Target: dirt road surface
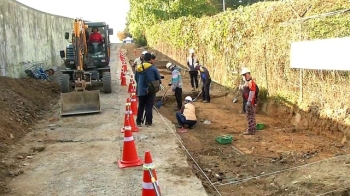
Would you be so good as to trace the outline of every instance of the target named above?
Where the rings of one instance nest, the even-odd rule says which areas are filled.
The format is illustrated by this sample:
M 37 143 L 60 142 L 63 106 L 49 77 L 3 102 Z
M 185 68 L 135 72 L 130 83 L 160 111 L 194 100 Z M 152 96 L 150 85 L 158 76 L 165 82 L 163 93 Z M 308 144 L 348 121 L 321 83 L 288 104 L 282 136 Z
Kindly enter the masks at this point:
M 143 169 L 139 167 L 120 169 L 114 162 L 122 158 L 123 140 L 123 133 L 119 132 L 123 125 L 125 104 L 127 96 L 126 87 L 122 87 L 117 84 L 117 70 L 120 70 L 120 63 L 118 57 L 118 51 L 121 45 L 112 45 L 111 58 L 112 79 L 114 88 L 111 94 L 101 94 L 102 113 L 100 114 L 59 118 L 59 104 L 53 108 L 51 114 L 32 128 L 32 132 L 28 134 L 18 143 L 11 150 L 7 157 L 17 157 L 22 166 L 19 171 L 13 171 L 14 178 L 8 185 L 10 192 L 6 195 L 105 195 L 136 196 L 141 194 Z M 142 159 L 146 150 L 150 151 L 156 168 L 162 195 L 190 196 L 203 196 L 207 194 L 200 181 L 193 173 L 186 160 L 187 158 L 171 131 L 157 113 L 154 113 L 154 127 L 142 127 L 139 133 L 134 133 L 138 154 Z

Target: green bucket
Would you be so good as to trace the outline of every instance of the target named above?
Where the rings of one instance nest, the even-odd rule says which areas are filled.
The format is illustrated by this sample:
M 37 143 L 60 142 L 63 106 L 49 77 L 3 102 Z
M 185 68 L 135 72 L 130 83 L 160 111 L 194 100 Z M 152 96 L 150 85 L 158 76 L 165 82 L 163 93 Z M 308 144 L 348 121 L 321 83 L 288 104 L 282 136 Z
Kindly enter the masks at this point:
M 263 130 L 265 128 L 265 124 L 261 123 L 257 123 L 256 128 L 258 130 Z
M 218 137 L 217 136 L 216 141 L 219 142 L 221 144 L 228 144 L 232 143 L 233 136 L 231 135 L 223 135 Z

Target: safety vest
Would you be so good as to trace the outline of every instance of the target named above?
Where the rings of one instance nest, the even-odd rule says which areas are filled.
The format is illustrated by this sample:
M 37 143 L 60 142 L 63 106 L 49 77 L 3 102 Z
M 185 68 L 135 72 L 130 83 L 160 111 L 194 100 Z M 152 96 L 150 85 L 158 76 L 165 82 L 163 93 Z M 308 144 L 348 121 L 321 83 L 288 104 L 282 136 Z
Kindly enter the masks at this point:
M 197 120 L 195 113 L 195 106 L 193 104 L 189 103 L 188 103 L 184 105 L 184 109 L 183 114 L 185 116 L 186 120 L 198 121 Z

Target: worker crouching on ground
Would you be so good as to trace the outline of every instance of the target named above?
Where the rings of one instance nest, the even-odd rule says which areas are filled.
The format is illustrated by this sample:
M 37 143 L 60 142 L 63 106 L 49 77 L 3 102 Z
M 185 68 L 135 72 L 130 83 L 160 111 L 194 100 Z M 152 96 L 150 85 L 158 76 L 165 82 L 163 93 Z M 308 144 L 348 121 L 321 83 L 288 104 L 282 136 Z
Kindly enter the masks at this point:
M 186 132 L 185 127 L 186 126 L 191 129 L 197 123 L 197 119 L 195 110 L 195 106 L 192 103 L 192 98 L 189 96 L 187 96 L 184 101 L 185 103 L 183 107 L 182 107 L 180 111 L 176 112 L 176 116 L 178 123 L 178 127 L 182 129 L 180 130 L 178 131 L 180 132 Z
M 182 88 L 183 84 L 182 81 L 182 77 L 179 70 L 176 65 L 175 65 L 170 62 L 166 64 L 166 68 L 172 71 L 172 77 L 171 81 L 168 85 L 172 88 L 172 92 L 175 92 L 175 96 L 177 104 L 177 107 L 174 109 L 177 111 L 181 109 L 182 107 Z
M 138 65 L 136 69 L 135 78 L 137 85 L 137 94 L 139 101 L 138 112 L 136 122 L 139 127 L 143 117 L 144 109 L 146 113 L 145 125 L 152 125 L 153 116 L 152 112 L 153 106 L 155 100 L 156 94 L 160 89 L 161 83 L 161 77 L 157 68 L 152 62 L 152 56 L 150 53 L 144 54 L 144 63 Z
M 208 69 L 203 66 L 197 63 L 196 66 L 195 65 L 197 72 L 199 69 L 200 73 L 200 77 L 203 84 L 202 89 L 203 103 L 209 103 L 210 101 L 210 89 L 211 79 Z
M 243 68 L 241 73 L 244 77 L 246 82 L 244 86 L 243 87 L 243 93 L 244 99 L 246 99 L 247 100 L 245 106 L 247 120 L 248 124 L 248 128 L 246 132 L 242 133 L 245 135 L 254 135 L 256 132 L 256 121 L 255 117 L 256 109 L 256 85 L 252 78 L 250 74 L 250 70 L 247 68 Z

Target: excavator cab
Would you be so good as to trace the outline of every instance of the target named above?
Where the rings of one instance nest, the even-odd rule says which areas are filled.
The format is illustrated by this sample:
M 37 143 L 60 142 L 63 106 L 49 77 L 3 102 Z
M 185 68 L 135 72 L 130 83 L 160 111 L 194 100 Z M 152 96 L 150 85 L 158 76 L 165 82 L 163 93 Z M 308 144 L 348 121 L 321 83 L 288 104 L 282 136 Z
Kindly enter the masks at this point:
M 75 19 L 72 34 L 70 41 L 68 32 L 65 33 L 65 38 L 69 43 L 65 50 L 60 51 L 60 55 L 65 63 L 66 69 L 62 70 L 62 75 L 60 79 L 61 93 L 61 116 L 93 113 L 97 113 L 101 112 L 100 99 L 100 90 L 92 90 L 92 87 L 98 84 L 102 84 L 104 93 L 111 93 L 111 76 L 109 64 L 110 53 L 109 52 L 109 34 L 111 31 L 105 23 L 90 23 L 90 24 L 99 26 L 98 25 L 106 27 L 105 42 L 103 43 L 92 43 L 88 46 L 87 40 L 88 42 L 89 23 L 84 21 L 80 19 Z M 101 55 L 101 51 L 105 51 L 103 56 Z M 95 55 L 93 59 L 91 55 Z

